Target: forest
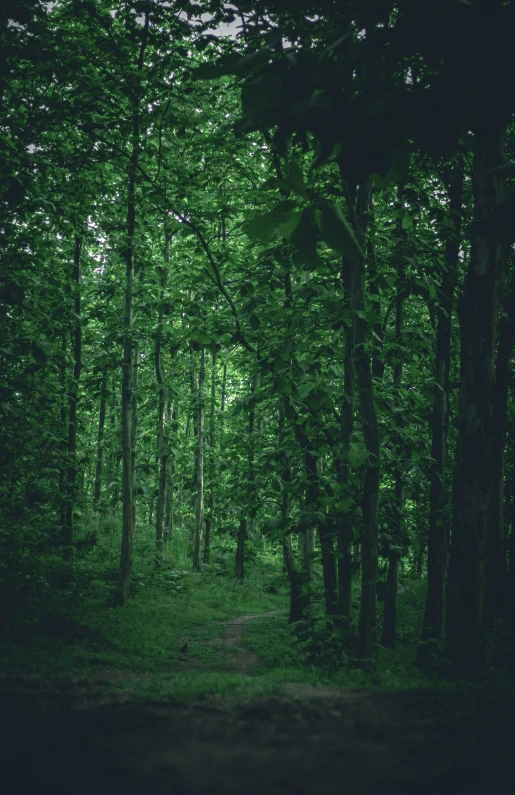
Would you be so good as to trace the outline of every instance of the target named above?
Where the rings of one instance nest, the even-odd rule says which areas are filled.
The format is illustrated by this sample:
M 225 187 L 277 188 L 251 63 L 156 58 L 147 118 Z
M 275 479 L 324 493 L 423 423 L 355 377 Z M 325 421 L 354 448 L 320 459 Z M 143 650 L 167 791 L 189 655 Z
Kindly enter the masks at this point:
M 510 0 L 120 0 L 4 0 L 0 28 L 0 698 L 11 705 L 44 685 L 47 693 L 101 685 L 102 696 L 162 699 L 259 698 L 286 693 L 335 695 L 361 688 L 378 700 L 393 691 L 436 692 L 443 701 L 493 685 L 513 688 L 515 660 L 515 244 L 514 1 Z M 224 790 L 197 783 L 180 792 L 287 792 L 285 785 L 226 783 Z M 31 717 L 36 754 L 45 728 Z M 273 707 L 252 706 L 250 720 Z

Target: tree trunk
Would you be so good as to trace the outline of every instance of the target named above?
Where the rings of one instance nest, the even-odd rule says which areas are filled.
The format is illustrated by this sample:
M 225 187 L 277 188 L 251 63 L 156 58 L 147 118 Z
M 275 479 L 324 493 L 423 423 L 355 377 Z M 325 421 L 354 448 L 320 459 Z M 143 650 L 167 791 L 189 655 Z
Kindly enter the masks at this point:
M 123 606 L 127 601 L 131 577 L 134 522 L 134 434 L 133 421 L 134 411 L 132 389 L 134 385 L 133 371 L 133 303 L 136 226 L 136 187 L 140 147 L 140 95 L 136 92 L 133 98 L 132 123 L 132 150 L 130 159 L 127 210 L 126 285 L 124 323 L 124 344 L 122 368 L 122 493 L 123 504 L 121 556 L 116 594 L 117 602 Z M 143 69 L 149 26 L 149 11 L 147 6 L 145 12 L 137 68 L 140 75 Z
M 104 365 L 100 390 L 99 417 L 98 423 L 97 446 L 94 487 L 93 500 L 93 507 L 95 512 L 99 511 L 101 492 L 103 463 L 104 453 L 104 436 L 107 402 L 107 398 L 106 394 L 108 369 L 107 365 Z
M 309 563 L 302 559 L 300 571 L 297 570 L 293 553 L 291 535 L 289 529 L 291 500 L 288 485 L 291 481 L 291 471 L 289 457 L 285 443 L 284 419 L 285 415 L 284 401 L 282 401 L 279 408 L 279 423 L 278 446 L 282 453 L 283 466 L 281 472 L 281 481 L 286 487 L 282 490 L 281 501 L 281 520 L 283 535 L 282 549 L 283 553 L 283 562 L 289 579 L 290 591 L 289 623 L 293 623 L 301 620 L 306 617 L 311 597 L 307 587 L 310 583 L 310 572 L 313 567 L 313 560 L 309 558 Z M 313 531 L 310 538 L 313 539 Z
M 247 514 L 252 511 L 254 499 L 254 454 L 253 449 L 254 441 L 253 437 L 254 433 L 255 411 L 253 406 L 249 413 L 249 417 L 247 437 L 248 451 L 247 457 L 248 465 L 247 479 L 248 487 L 246 496 L 242 501 L 243 509 Z M 235 565 L 235 578 L 242 582 L 245 575 L 245 543 L 248 536 L 248 521 L 246 517 L 240 521 L 238 532 Z M 250 391 L 251 396 L 255 393 L 259 377 L 255 376 L 252 379 Z
M 333 526 L 327 517 L 321 518 L 320 487 L 319 474 L 317 464 L 317 458 L 311 450 L 311 446 L 308 439 L 297 423 L 296 428 L 297 438 L 303 449 L 307 482 L 306 499 L 307 512 L 313 516 L 319 515 L 316 521 L 321 548 L 321 552 L 326 614 L 329 617 L 337 614 L 337 589 L 336 570 L 333 541 Z
M 415 572 L 420 579 L 423 575 L 424 560 L 426 540 L 425 538 L 420 538 L 418 548 L 415 553 L 414 558 L 414 566 Z
M 314 554 L 315 550 L 314 535 L 314 527 L 309 527 L 298 531 L 298 550 L 300 561 L 300 567 L 306 583 L 312 584 L 314 580 Z M 309 605 L 310 600 L 307 601 Z
M 499 640 L 498 635 L 499 623 L 504 617 L 506 612 L 503 603 L 506 590 L 506 580 L 507 574 L 504 517 L 504 466 L 506 439 L 506 427 L 510 374 L 510 361 L 512 356 L 515 326 L 515 278 L 512 277 L 510 288 L 505 301 L 499 332 L 499 342 L 496 362 L 493 413 L 494 430 L 492 460 L 494 465 L 492 502 L 490 520 L 488 524 L 487 545 L 487 561 L 483 623 L 483 635 L 492 642 L 492 651 L 495 656 Z
M 394 649 L 396 644 L 397 606 L 400 551 L 403 541 L 404 487 L 403 469 L 406 452 L 402 437 L 403 420 L 401 410 L 395 417 L 396 429 L 394 475 L 394 503 L 392 519 L 391 539 L 388 546 L 388 571 L 384 596 L 384 606 L 381 645 L 386 648 Z M 402 226 L 402 217 L 399 215 L 396 221 L 395 237 L 396 241 L 394 257 L 397 274 L 397 284 L 395 304 L 395 341 L 400 352 L 403 346 L 404 308 L 406 291 L 405 276 L 404 246 L 405 232 Z M 402 354 L 398 352 L 393 369 L 393 385 L 396 392 L 401 389 L 403 367 Z M 404 206 L 404 182 L 398 186 L 397 210 L 402 210 Z
M 447 549 L 445 530 L 445 464 L 447 439 L 449 385 L 449 372 L 451 352 L 451 323 L 461 236 L 463 177 L 462 171 L 456 169 L 448 174 L 447 185 L 450 204 L 451 219 L 454 225 L 454 233 L 447 237 L 445 251 L 445 267 L 442 278 L 441 297 L 437 324 L 434 404 L 431 422 L 432 430 L 430 495 L 428 541 L 428 570 L 426 602 L 421 639 L 417 659 L 417 665 L 423 665 L 429 651 L 428 641 L 442 638 L 443 626 L 444 586 L 446 569 Z
M 368 325 L 365 313 L 365 261 L 363 257 L 357 257 L 350 260 L 350 290 L 352 314 L 354 330 L 354 361 L 362 425 L 366 448 L 369 454 L 366 471 L 362 502 L 363 522 L 361 600 L 358 632 L 357 657 L 370 661 L 373 655 L 376 627 L 376 594 L 378 543 L 377 513 L 378 509 L 380 465 L 380 448 L 379 431 L 376 413 L 370 357 L 367 349 L 368 335 Z M 365 248 L 367 216 L 370 205 L 371 187 L 369 181 L 358 188 L 354 226 L 358 241 Z
M 454 674 L 463 677 L 476 678 L 484 668 L 483 609 L 485 586 L 488 524 L 491 519 L 495 488 L 496 464 L 493 458 L 495 451 L 493 419 L 494 354 L 508 246 L 500 243 L 487 218 L 505 199 L 505 180 L 495 169 L 506 161 L 504 133 L 490 129 L 476 131 L 472 186 L 474 194 L 474 223 L 471 248 L 471 258 L 459 312 L 461 339 L 458 439 L 453 477 L 453 523 L 447 596 L 447 656 Z
M 174 454 L 169 460 L 167 489 L 166 494 L 164 537 L 165 541 L 170 541 L 172 537 L 174 524 L 174 481 L 175 471 Z M 175 402 L 172 408 L 172 403 L 168 401 L 167 408 L 167 414 L 166 419 L 169 429 L 169 433 L 173 433 L 175 439 L 177 422 L 177 407 Z
M 296 569 L 293 553 L 291 535 L 287 535 L 283 542 L 283 558 L 286 566 L 290 587 L 290 605 L 288 623 L 294 623 L 305 618 L 308 606 L 309 594 L 303 592 L 304 581 L 301 573 Z
M 344 328 L 344 397 L 340 410 L 340 448 L 336 463 L 338 481 L 342 490 L 342 497 L 347 505 L 346 509 L 338 514 L 336 519 L 338 558 L 338 601 L 337 612 L 345 624 L 349 624 L 351 615 L 352 557 L 351 553 L 352 525 L 350 518 L 351 500 L 349 491 L 350 487 L 350 471 L 349 460 L 350 446 L 354 417 L 354 404 L 355 382 L 353 357 L 354 341 L 353 326 L 351 322 Z M 344 292 L 344 298 L 343 307 L 345 312 L 350 309 L 350 271 L 348 261 L 344 258 L 342 264 L 342 280 Z
M 159 473 L 158 484 L 158 492 L 156 510 L 156 547 L 159 552 L 163 552 L 166 494 L 168 479 L 168 452 L 165 431 L 165 415 L 168 398 L 161 358 L 164 314 L 164 296 L 168 273 L 166 269 L 169 259 L 169 248 L 172 235 L 167 235 L 165 240 L 164 261 L 165 265 L 161 277 L 161 290 L 158 317 L 158 325 L 155 342 L 155 363 L 156 377 L 159 391 L 158 404 L 157 440 L 158 454 L 158 469 Z
M 247 518 L 241 518 L 240 521 L 237 536 L 237 543 L 235 561 L 235 577 L 239 582 L 243 582 L 244 578 L 245 560 L 245 543 L 247 536 Z
M 73 380 L 70 388 L 68 418 L 68 444 L 67 448 L 68 458 L 65 518 L 63 552 L 63 560 L 71 560 L 73 551 L 74 515 L 77 487 L 76 446 L 77 434 L 77 411 L 79 396 L 79 383 L 82 365 L 82 324 L 80 315 L 81 311 L 81 262 L 82 238 L 75 233 L 73 275 L 72 280 L 75 288 L 73 349 L 74 369 Z
M 211 533 L 213 524 L 214 514 L 214 492 L 215 462 L 215 411 L 217 354 L 214 348 L 212 354 L 211 385 L 210 419 L 209 422 L 209 487 L 208 510 L 205 525 L 204 563 L 208 565 L 210 561 Z
M 205 411 L 204 404 L 205 357 L 205 350 L 201 347 L 198 383 L 197 408 L 197 457 L 196 510 L 196 519 L 194 545 L 194 570 L 200 571 L 201 567 L 201 555 L 204 514 L 204 415 Z

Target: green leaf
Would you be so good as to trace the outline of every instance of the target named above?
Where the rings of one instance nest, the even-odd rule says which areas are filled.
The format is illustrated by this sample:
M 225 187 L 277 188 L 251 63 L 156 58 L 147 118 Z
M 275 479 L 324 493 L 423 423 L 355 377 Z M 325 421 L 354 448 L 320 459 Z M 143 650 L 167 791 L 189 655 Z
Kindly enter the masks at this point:
M 254 242 L 266 242 L 271 239 L 277 230 L 279 225 L 287 222 L 292 216 L 292 212 L 295 207 L 295 203 L 286 199 L 268 212 L 253 218 L 245 225 L 245 231 L 249 238 Z
M 298 263 L 315 264 L 317 260 L 316 246 L 318 238 L 318 231 L 313 221 L 313 212 L 311 208 L 307 208 L 302 210 L 299 222 L 293 231 L 289 239 L 290 244 L 295 248 L 295 253 L 294 258 Z
M 202 345 L 209 345 L 211 341 L 210 336 L 205 332 L 198 330 L 194 330 L 191 335 L 191 340 L 198 343 Z
M 313 393 L 306 396 L 305 401 L 309 407 L 318 410 L 323 406 L 326 401 L 326 397 L 325 393 L 317 392 L 319 393 Z
M 251 329 L 255 331 L 259 329 L 261 325 L 261 322 L 258 316 L 254 313 L 253 312 L 250 316 L 249 321 L 251 328 Z
M 300 221 L 302 213 L 299 211 L 294 211 L 287 220 L 279 225 L 279 231 L 286 240 L 290 239 L 292 235 Z
M 282 485 L 279 479 L 277 478 L 273 478 L 271 482 L 271 486 L 273 490 L 277 492 L 281 492 L 282 490 Z
M 303 197 L 305 197 L 307 192 L 304 182 L 303 172 L 300 166 L 294 160 L 290 165 L 288 176 L 288 180 L 292 186 L 292 190 L 299 194 Z
M 363 256 L 362 250 L 355 236 L 351 226 L 337 205 L 326 200 L 320 201 L 320 212 L 318 222 L 322 238 L 327 245 L 339 253 L 350 257 Z
M 353 507 L 354 503 L 354 499 L 351 497 L 342 497 L 337 503 L 337 509 L 344 513 L 348 511 Z
M 366 461 L 370 454 L 363 443 L 359 443 L 351 443 L 350 447 L 349 456 L 349 462 L 351 466 L 360 466 Z

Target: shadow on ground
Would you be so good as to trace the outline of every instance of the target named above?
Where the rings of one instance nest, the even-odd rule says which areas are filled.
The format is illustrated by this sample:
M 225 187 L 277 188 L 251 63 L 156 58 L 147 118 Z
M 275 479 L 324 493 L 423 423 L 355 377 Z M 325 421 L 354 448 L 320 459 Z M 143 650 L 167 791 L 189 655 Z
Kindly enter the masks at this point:
M 153 675 L 110 670 L 98 673 L 46 679 L 38 676 L 0 679 L 0 711 L 4 735 L 0 747 L 3 792 L 21 795 L 47 792 L 56 795 L 230 795 L 389 795 L 433 795 L 504 791 L 512 776 L 514 692 L 471 689 L 374 692 L 297 684 L 283 685 L 276 696 L 210 696 L 194 703 L 137 700 L 133 694 L 138 685 L 152 685 Z M 228 670 L 246 677 L 260 659 L 240 642 L 245 622 L 262 616 L 242 616 L 226 623 L 224 634 L 214 642 L 225 650 Z M 196 668 L 194 659 L 189 665 L 186 642 L 180 669 Z
M 80 696 L 75 687 L 20 687 L 20 683 L 3 681 L 0 699 L 4 735 L 0 754 L 5 793 L 51 792 L 57 795 L 112 795 L 119 792 L 125 795 L 258 795 L 364 793 L 415 793 L 422 795 L 479 791 L 500 791 L 511 777 L 513 698 L 501 693 L 414 691 L 382 692 L 350 692 L 316 699 L 311 695 L 293 696 L 287 692 L 275 698 L 211 698 L 196 704 L 166 704 L 113 698 L 110 703 L 96 686 L 83 684 Z

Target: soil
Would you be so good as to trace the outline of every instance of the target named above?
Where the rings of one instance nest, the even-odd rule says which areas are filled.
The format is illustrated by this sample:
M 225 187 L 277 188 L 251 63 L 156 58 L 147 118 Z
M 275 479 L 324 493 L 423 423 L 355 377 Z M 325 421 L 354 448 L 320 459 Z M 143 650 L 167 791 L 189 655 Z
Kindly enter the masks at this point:
M 0 755 L 3 789 L 5 793 L 53 793 L 57 795 L 169 795 L 313 795 L 411 793 L 422 795 L 504 790 L 512 775 L 514 697 L 512 692 L 457 688 L 452 691 L 422 690 L 379 692 L 314 687 L 307 685 L 285 685 L 283 694 L 273 697 L 210 697 L 196 703 L 170 703 L 136 700 L 130 693 L 135 677 L 121 672 L 102 672 L 102 679 L 43 679 L 38 676 L 0 681 L 0 711 L 3 729 Z M 244 616 L 227 623 L 222 641 L 231 651 L 230 669 L 245 674 L 260 660 L 241 646 L 243 624 L 257 616 Z M 106 684 L 107 680 L 128 685 L 114 693 Z

